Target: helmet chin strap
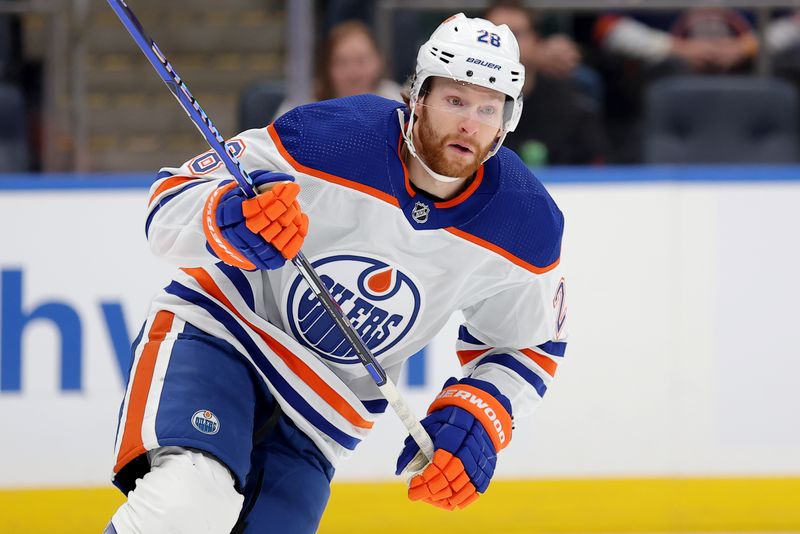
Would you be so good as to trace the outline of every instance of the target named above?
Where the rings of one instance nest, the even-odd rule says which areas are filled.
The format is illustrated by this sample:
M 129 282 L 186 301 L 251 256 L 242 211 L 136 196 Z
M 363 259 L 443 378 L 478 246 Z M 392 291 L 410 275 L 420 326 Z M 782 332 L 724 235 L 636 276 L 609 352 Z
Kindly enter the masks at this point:
M 411 105 L 409 122 L 407 127 L 405 127 L 405 120 L 402 108 L 397 109 L 398 118 L 400 123 L 400 128 L 407 147 L 411 155 L 416 158 L 426 172 L 437 181 L 445 183 L 453 183 L 466 178 L 452 177 L 437 173 L 431 169 L 417 152 L 413 142 L 413 129 L 415 118 L 415 113 L 416 101 Z M 501 146 L 508 132 L 503 131 L 492 150 L 488 153 L 481 163 L 483 163 L 490 158 L 495 155 Z
M 440 182 L 451 183 L 462 180 L 465 178 L 451 177 L 434 172 L 417 153 L 413 141 L 413 135 L 414 115 L 416 103 L 411 106 L 410 117 L 408 127 L 404 129 L 405 124 L 404 115 L 401 107 L 397 110 L 401 131 L 407 147 L 412 156 L 415 157 L 427 173 L 436 180 Z

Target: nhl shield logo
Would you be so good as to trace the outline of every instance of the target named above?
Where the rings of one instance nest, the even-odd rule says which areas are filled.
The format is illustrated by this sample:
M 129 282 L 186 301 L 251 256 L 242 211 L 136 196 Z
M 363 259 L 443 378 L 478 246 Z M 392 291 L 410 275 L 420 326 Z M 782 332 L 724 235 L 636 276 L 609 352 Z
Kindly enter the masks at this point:
M 422 224 L 427 222 L 430 210 L 429 206 L 423 202 L 417 201 L 411 213 L 413 218 L 417 223 Z
M 366 345 L 377 357 L 391 350 L 414 330 L 422 304 L 423 296 L 419 285 L 408 271 L 401 266 L 385 260 L 352 253 L 342 253 L 316 259 L 312 264 L 319 274 L 322 281 Z M 294 337 L 309 349 L 324 359 L 341 364 L 355 364 L 360 361 L 349 343 L 327 314 L 310 289 L 298 275 L 293 283 L 288 287 L 283 299 L 287 322 Z

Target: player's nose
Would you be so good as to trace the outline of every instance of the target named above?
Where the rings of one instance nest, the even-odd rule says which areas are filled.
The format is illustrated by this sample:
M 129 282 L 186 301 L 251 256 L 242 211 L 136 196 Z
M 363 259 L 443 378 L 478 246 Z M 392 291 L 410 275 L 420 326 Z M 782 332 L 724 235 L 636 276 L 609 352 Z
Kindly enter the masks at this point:
M 479 121 L 469 116 L 462 116 L 459 125 L 459 130 L 460 132 L 469 136 L 475 135 L 478 132 L 480 125 Z

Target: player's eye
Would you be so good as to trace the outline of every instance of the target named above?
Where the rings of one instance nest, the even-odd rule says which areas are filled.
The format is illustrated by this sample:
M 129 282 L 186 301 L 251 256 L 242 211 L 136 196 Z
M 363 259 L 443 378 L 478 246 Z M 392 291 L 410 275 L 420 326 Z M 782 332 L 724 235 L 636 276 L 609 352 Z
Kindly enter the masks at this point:
M 461 106 L 462 102 L 460 98 L 455 96 L 448 96 L 450 97 L 446 97 L 446 102 L 451 105 L 456 106 Z
M 496 114 L 498 110 L 494 107 L 490 106 L 484 106 L 479 109 L 479 112 L 483 115 L 488 116 L 492 116 Z

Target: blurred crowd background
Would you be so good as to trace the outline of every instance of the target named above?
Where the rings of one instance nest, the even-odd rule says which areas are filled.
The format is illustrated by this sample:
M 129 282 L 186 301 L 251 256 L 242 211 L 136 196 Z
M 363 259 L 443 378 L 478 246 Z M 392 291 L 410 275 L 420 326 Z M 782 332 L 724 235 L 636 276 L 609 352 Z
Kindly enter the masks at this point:
M 129 4 L 224 135 L 264 125 L 291 107 L 311 101 L 369 92 L 398 100 L 402 85 L 413 71 L 416 51 L 443 18 L 458 11 L 508 25 L 517 37 L 527 71 L 523 117 L 518 128 L 506 141 L 530 166 L 725 163 L 792 163 L 800 160 L 800 1 L 580 0 L 477 1 L 239 0 L 129 0 Z M 181 163 L 206 146 L 104 0 L 0 0 L 0 172 L 59 171 L 100 172 L 153 171 L 164 165 Z

